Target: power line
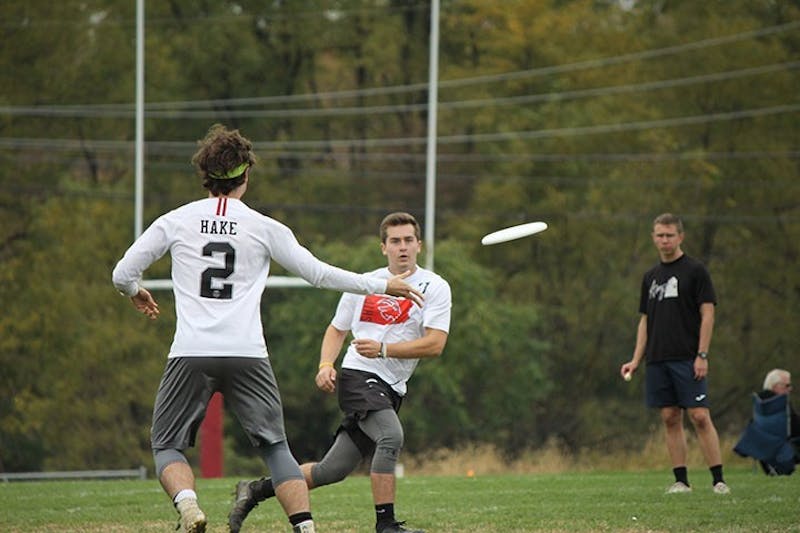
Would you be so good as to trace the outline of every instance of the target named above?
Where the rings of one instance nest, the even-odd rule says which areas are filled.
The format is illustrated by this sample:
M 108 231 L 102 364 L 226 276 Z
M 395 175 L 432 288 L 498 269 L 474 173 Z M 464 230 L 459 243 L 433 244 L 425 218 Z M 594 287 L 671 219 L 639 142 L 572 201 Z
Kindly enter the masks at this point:
M 800 104 L 789 104 L 777 106 L 729 112 L 712 113 L 700 115 L 653 120 L 617 123 L 578 127 L 557 128 L 537 130 L 463 134 L 438 136 L 437 145 L 491 142 L 519 140 L 528 140 L 552 137 L 568 137 L 606 133 L 617 133 L 650 129 L 670 128 L 679 126 L 735 120 L 790 113 L 800 111 Z M 347 140 L 270 141 L 253 143 L 261 149 L 288 148 L 304 149 L 388 147 L 397 146 L 417 146 L 426 143 L 426 137 L 407 137 L 401 138 L 357 139 Z
M 689 51 L 727 44 L 739 41 L 791 31 L 800 27 L 800 20 L 785 24 L 667 47 L 578 62 L 497 74 L 439 81 L 439 88 L 449 88 L 536 77 L 615 65 L 631 61 L 663 57 Z M 359 97 L 420 92 L 427 89 L 427 81 L 405 85 L 289 95 L 182 101 L 152 102 L 145 104 L 148 112 L 225 106 L 232 107 L 277 104 L 281 105 L 298 102 L 317 101 L 323 99 L 345 99 Z M 76 110 L 88 113 L 92 110 L 100 110 L 106 113 L 127 111 L 133 113 L 133 103 L 122 104 L 91 104 L 40 106 L 20 106 L 29 111 L 33 108 L 52 110 L 53 114 L 63 114 L 68 115 Z M 0 108 L 0 112 L 11 113 L 16 106 L 5 106 Z M 786 68 L 797 68 L 792 63 L 788 63 Z M 665 84 L 673 80 L 665 80 Z
M 743 32 L 726 36 L 706 39 L 683 44 L 656 49 L 629 53 L 611 57 L 587 60 L 568 64 L 551 66 L 513 72 L 440 82 L 441 87 L 459 87 L 463 85 L 523 79 L 533 77 L 539 77 L 552 74 L 570 72 L 609 66 L 640 60 L 667 56 L 700 49 L 724 45 L 743 40 L 786 32 L 800 28 L 800 20 L 760 29 Z
M 527 131 L 501 132 L 482 134 L 466 134 L 438 137 L 437 142 L 441 144 L 504 141 L 522 139 L 528 140 L 552 137 L 590 135 L 657 129 L 743 119 L 788 113 L 794 113 L 800 110 L 800 104 L 789 104 L 771 107 L 728 112 L 724 112 L 682 117 L 622 123 L 616 123 L 590 126 L 561 128 Z
M 129 202 L 133 197 L 132 193 L 101 187 L 63 187 L 41 184 L 37 185 L 12 183 L 0 183 L 0 191 L 21 194 L 66 197 L 75 197 Z M 509 180 L 552 186 L 568 186 L 588 187 L 607 182 L 609 178 L 603 175 L 512 175 L 505 176 L 455 175 L 446 174 L 442 177 L 451 181 L 472 181 L 479 180 L 484 183 Z M 725 178 L 724 187 L 729 190 L 742 190 L 755 189 L 761 191 L 775 189 L 786 191 L 792 186 L 798 187 L 796 180 L 782 176 L 778 179 L 768 176 L 760 176 L 756 179 L 734 174 Z M 639 173 L 631 172 L 615 177 L 615 184 L 625 183 L 629 188 L 646 187 L 667 183 L 672 186 L 689 186 L 696 185 L 697 181 L 695 177 L 672 178 L 667 181 L 662 177 L 642 177 Z M 270 203 L 271 209 L 291 209 L 303 206 L 308 210 L 323 211 L 347 211 L 359 207 L 355 204 L 315 204 Z M 163 204 L 179 204 L 183 195 L 160 196 L 158 201 Z M 445 207 L 452 207 L 454 202 L 442 202 Z M 407 179 L 419 178 L 419 176 L 407 175 Z M 394 181 L 401 178 L 393 177 Z
M 440 89 L 452 88 L 503 81 L 524 79 L 609 66 L 640 60 L 675 55 L 683 52 L 718 46 L 744 40 L 791 31 L 800 28 L 800 20 L 788 23 L 739 33 L 727 36 L 702 40 L 668 47 L 629 53 L 603 58 L 594 59 L 572 63 L 496 74 L 438 81 Z M 279 104 L 320 99 L 348 98 L 422 91 L 427 88 L 427 82 L 386 87 L 295 95 L 259 97 L 219 100 L 207 100 L 154 103 L 152 109 L 162 108 L 189 107 L 224 105 L 230 106 L 264 104 Z
M 633 84 L 627 84 L 586 89 L 506 97 L 439 102 L 439 109 L 446 110 L 495 107 L 543 102 L 553 102 L 642 92 L 736 79 L 799 69 L 800 60 L 701 75 Z M 421 112 L 427 110 L 427 103 L 375 106 L 257 110 L 193 111 L 146 111 L 147 118 L 174 119 L 203 119 L 216 118 L 220 116 L 242 118 L 278 118 L 358 115 L 372 115 L 405 112 Z M 131 118 L 134 110 L 106 108 L 93 106 L 82 107 L 62 106 L 0 106 L 0 115 L 21 116 L 57 116 L 74 117 Z
M 587 126 L 501 132 L 464 134 L 440 136 L 436 139 L 439 145 L 539 139 L 553 137 L 568 137 L 609 133 L 617 133 L 684 126 L 794 113 L 800 110 L 800 104 L 785 104 L 771 107 L 642 121 L 625 122 Z M 365 148 L 380 147 L 417 146 L 427 143 L 426 137 L 405 137 L 405 138 L 341 139 L 286 141 L 254 141 L 254 147 L 259 150 L 292 149 Z M 0 138 L 0 148 L 16 148 L 35 147 L 64 150 L 74 150 L 88 148 L 104 151 L 132 150 L 132 141 L 57 139 Z M 187 153 L 196 148 L 196 143 L 177 141 L 152 141 L 147 143 L 148 151 L 155 154 Z
M 800 151 L 790 150 L 746 150 L 722 152 L 717 151 L 667 152 L 608 152 L 594 153 L 590 152 L 536 153 L 439 153 L 436 160 L 440 163 L 479 163 L 566 162 L 583 161 L 600 163 L 637 162 L 716 161 L 780 159 L 800 159 Z M 96 151 L 90 146 L 78 147 L 74 144 L 65 143 L 53 144 L 49 142 L 54 139 L 0 138 L 0 149 L 13 152 L 5 157 L 28 163 L 61 163 L 74 160 L 75 156 L 57 155 L 73 153 L 84 159 L 86 148 L 93 151 L 92 160 L 102 163 L 117 163 L 119 159 L 102 155 L 130 151 L 130 141 L 121 141 L 119 152 Z M 358 153 L 275 150 L 259 151 L 259 156 L 266 159 L 288 158 L 292 159 L 317 161 L 321 163 L 338 160 L 368 162 L 425 163 L 425 153 L 393 152 L 366 152 Z M 147 164 L 151 167 L 182 169 L 191 169 L 190 162 L 172 163 L 154 158 Z M 185 156 L 171 151 L 168 155 Z M 152 156 L 165 155 L 150 151 Z

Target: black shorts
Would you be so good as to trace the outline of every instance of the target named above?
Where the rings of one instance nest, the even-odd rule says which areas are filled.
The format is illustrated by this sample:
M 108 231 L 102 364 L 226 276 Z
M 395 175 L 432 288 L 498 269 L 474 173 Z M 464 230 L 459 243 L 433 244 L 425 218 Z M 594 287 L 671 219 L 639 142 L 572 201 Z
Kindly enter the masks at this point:
M 701 407 L 708 407 L 708 386 L 706 377 L 697 381 L 694 377 L 694 360 L 678 360 L 676 361 L 664 361 L 647 364 L 646 369 L 646 399 L 648 407 L 656 408 L 677 406 L 685 409 Z
M 374 442 L 358 427 L 358 422 L 367 416 L 369 412 L 391 409 L 399 413 L 403 398 L 378 376 L 368 372 L 352 369 L 342 368 L 338 376 L 338 385 L 337 385 L 339 405 L 345 416 L 337 432 L 343 430 L 347 432 L 364 457 L 370 457 L 374 450 Z

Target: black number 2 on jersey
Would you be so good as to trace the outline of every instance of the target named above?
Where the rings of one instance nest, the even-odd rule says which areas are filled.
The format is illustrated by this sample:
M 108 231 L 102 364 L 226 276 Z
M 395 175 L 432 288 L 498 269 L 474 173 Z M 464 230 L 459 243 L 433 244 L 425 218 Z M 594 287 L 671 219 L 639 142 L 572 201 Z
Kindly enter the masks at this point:
M 204 246 L 202 250 L 203 256 L 211 256 L 215 253 L 220 253 L 224 254 L 224 268 L 208 268 L 204 270 L 201 276 L 201 281 L 200 296 L 205 298 L 222 299 L 232 299 L 233 285 L 229 283 L 223 284 L 221 288 L 212 288 L 212 279 L 226 279 L 234 272 L 235 250 L 228 242 L 210 242 Z

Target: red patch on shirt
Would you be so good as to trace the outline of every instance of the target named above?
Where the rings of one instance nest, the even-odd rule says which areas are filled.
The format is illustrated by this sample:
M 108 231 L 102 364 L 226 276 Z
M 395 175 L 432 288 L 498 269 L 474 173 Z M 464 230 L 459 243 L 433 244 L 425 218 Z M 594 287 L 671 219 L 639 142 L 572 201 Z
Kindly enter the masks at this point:
M 412 300 L 406 299 L 397 299 L 390 296 L 380 295 L 366 295 L 360 317 L 360 321 L 384 325 L 406 322 L 409 317 L 409 312 L 413 304 Z

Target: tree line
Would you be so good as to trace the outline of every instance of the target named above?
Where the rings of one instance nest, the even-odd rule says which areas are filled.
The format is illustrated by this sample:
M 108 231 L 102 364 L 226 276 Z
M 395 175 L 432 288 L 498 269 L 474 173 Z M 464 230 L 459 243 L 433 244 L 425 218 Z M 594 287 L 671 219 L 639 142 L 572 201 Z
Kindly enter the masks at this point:
M 617 369 L 633 353 L 640 275 L 658 259 L 649 237 L 651 219 L 664 210 L 683 215 L 686 225 L 685 251 L 708 264 L 720 298 L 711 353 L 710 383 L 714 418 L 722 434 L 740 431 L 749 414 L 749 397 L 769 368 L 797 365 L 800 292 L 796 271 L 800 233 L 796 56 L 800 45 L 800 9 L 790 0 L 592 2 L 587 0 L 442 0 L 440 35 L 435 267 L 452 285 L 454 300 L 452 331 L 443 357 L 420 364 L 402 411 L 409 453 L 490 443 L 512 456 L 554 439 L 569 450 L 639 448 L 658 420 L 643 405 L 643 382 L 623 383 Z M 110 270 L 133 238 L 135 6 L 107 0 L 42 5 L 12 0 L 2 4 L 0 140 L 0 296 L 6 304 L 0 321 L 0 467 L 6 471 L 150 465 L 149 426 L 153 399 L 174 326 L 171 293 L 158 292 L 163 316 L 152 323 L 141 318 L 110 286 Z M 430 4 L 424 1 L 252 2 L 222 3 L 172 0 L 146 4 L 145 221 L 203 194 L 189 161 L 196 142 L 215 121 L 237 128 L 254 141 L 259 158 L 246 199 L 250 205 L 288 224 L 317 256 L 346 268 L 366 271 L 382 265 L 376 224 L 390 210 L 410 210 L 424 225 L 428 55 Z M 338 421 L 336 402 L 313 385 L 321 337 L 339 297 L 331 291 L 268 289 L 262 305 L 265 333 L 282 392 L 291 444 L 299 460 L 317 457 Z M 499 227 L 535 220 L 547 221 L 549 230 L 530 239 L 482 248 L 479 237 Z M 246 454 L 247 446 L 232 420 L 225 421 L 232 449 Z M 147 276 L 168 278 L 170 261 L 162 259 Z

